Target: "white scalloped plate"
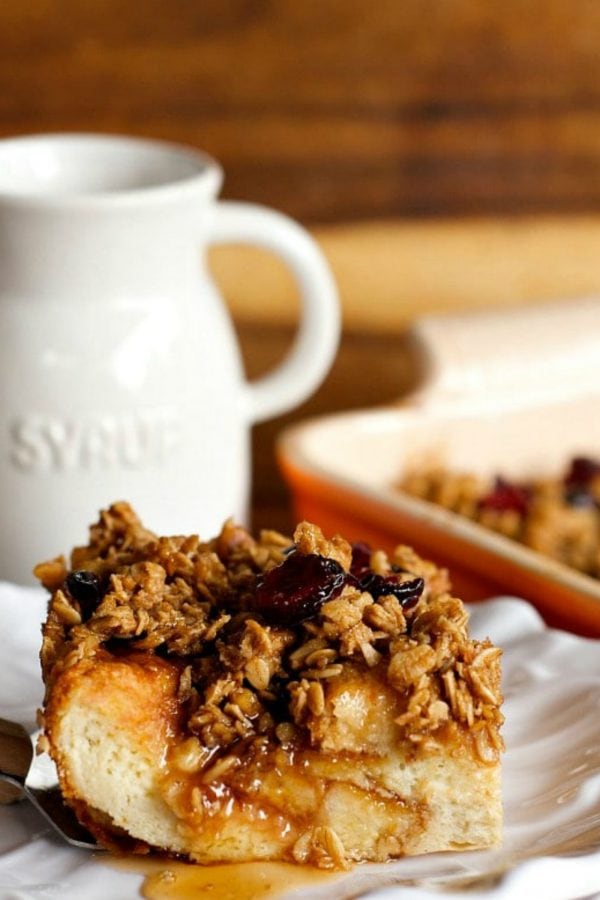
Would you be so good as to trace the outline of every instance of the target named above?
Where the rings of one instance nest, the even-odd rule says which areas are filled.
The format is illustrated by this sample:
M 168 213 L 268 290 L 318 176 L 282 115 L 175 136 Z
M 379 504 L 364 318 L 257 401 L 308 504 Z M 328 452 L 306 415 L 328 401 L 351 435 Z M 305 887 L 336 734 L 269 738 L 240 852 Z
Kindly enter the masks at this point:
M 507 747 L 504 763 L 505 830 L 503 847 L 497 850 L 407 858 L 387 866 L 360 866 L 331 885 L 315 886 L 294 896 L 335 899 L 366 894 L 402 900 L 440 896 L 439 890 L 450 889 L 453 900 L 459 897 L 522 900 L 573 900 L 600 892 L 600 643 L 546 628 L 534 608 L 517 599 L 497 599 L 473 608 L 472 629 L 477 636 L 489 636 L 504 649 L 505 735 Z M 0 808 L 0 900 L 55 898 L 62 900 L 125 900 L 139 896 L 141 876 L 109 867 L 104 856 L 72 849 L 55 837 L 33 809 L 24 803 Z M 19 721 L 32 729 L 41 691 L 38 663 L 39 629 L 46 605 L 42 592 L 0 583 L 0 645 L 3 649 L 0 683 L 0 716 Z

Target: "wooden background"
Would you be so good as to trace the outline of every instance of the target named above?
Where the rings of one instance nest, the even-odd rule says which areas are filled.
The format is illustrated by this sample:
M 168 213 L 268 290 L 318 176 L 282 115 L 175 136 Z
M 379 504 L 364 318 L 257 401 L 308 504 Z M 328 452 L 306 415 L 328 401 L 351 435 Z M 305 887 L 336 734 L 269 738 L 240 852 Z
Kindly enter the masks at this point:
M 600 204 L 600 7 L 598 0 L 142 0 L 2 0 L 0 7 L 0 133 L 72 129 L 132 132 L 191 142 L 218 156 L 227 169 L 226 195 L 270 203 L 309 223 L 403 215 L 451 215 L 596 210 Z
M 600 290 L 600 8 L 598 0 L 85 0 L 2 0 L 0 7 L 0 135 L 44 131 L 77 130 L 132 133 L 187 142 L 210 152 L 222 162 L 227 174 L 224 196 L 272 204 L 312 227 L 331 261 L 341 289 L 345 331 L 336 364 L 320 392 L 299 411 L 255 430 L 254 523 L 286 526 L 291 516 L 284 485 L 273 470 L 273 439 L 286 422 L 310 414 L 387 402 L 405 394 L 416 381 L 406 326 L 416 314 L 540 299 Z M 226 252 L 214 260 L 238 324 L 249 374 L 258 374 L 276 362 L 291 341 L 294 292 L 276 268 Z

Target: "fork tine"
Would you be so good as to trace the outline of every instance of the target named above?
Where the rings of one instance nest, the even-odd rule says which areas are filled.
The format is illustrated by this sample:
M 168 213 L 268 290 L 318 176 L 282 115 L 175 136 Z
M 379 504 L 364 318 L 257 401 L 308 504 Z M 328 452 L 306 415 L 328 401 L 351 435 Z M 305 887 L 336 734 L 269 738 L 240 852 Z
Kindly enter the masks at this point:
M 25 786 L 25 792 L 28 798 L 38 810 L 63 837 L 70 844 L 80 848 L 96 850 L 104 850 L 105 848 L 99 845 L 85 828 L 80 824 L 71 808 L 66 805 L 58 788 L 40 789 Z
M 66 841 L 74 846 L 87 849 L 102 850 L 86 829 L 80 824 L 71 808 L 65 804 L 58 786 L 56 772 L 48 757 L 38 757 L 34 756 L 32 739 L 25 729 L 19 724 L 0 718 L 0 803 L 11 803 L 26 796 L 50 824 Z
M 26 730 L 19 724 L 0 718 L 0 804 L 9 804 L 21 799 L 23 795 L 23 785 L 31 764 L 33 753 L 33 748 L 31 740 Z

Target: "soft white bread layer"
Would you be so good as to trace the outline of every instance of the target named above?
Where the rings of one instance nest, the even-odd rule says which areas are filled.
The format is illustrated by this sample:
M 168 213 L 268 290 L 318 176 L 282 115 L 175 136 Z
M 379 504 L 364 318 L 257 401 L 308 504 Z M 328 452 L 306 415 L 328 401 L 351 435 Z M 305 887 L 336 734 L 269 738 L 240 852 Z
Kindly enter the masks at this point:
M 95 661 L 86 660 L 65 671 L 54 685 L 45 713 L 46 731 L 57 766 L 63 794 L 94 831 L 100 830 L 102 839 L 109 835 L 112 827 L 123 830 L 140 841 L 176 852 L 185 852 L 185 844 L 177 830 L 177 819 L 160 795 L 158 784 L 165 761 L 165 755 L 177 725 L 177 708 L 173 698 L 178 682 L 178 671 L 158 660 L 146 663 L 132 659 L 126 660 L 108 659 Z
M 202 862 L 237 861 L 264 858 L 305 860 L 314 858 L 315 843 L 324 843 L 324 853 L 337 860 L 382 860 L 405 854 L 486 847 L 499 842 L 502 818 L 499 763 L 483 764 L 474 754 L 466 737 L 464 746 L 441 744 L 425 753 L 397 742 L 392 692 L 374 673 L 345 681 L 343 691 L 329 697 L 331 748 L 307 749 L 287 754 L 280 748 L 258 758 L 240 756 L 221 778 L 206 777 L 206 767 L 177 766 L 178 750 L 190 736 L 182 733 L 177 693 L 181 668 L 151 656 L 112 657 L 105 654 L 66 668 L 52 686 L 45 713 L 46 730 L 65 796 L 100 839 L 118 846 L 124 831 L 138 842 Z

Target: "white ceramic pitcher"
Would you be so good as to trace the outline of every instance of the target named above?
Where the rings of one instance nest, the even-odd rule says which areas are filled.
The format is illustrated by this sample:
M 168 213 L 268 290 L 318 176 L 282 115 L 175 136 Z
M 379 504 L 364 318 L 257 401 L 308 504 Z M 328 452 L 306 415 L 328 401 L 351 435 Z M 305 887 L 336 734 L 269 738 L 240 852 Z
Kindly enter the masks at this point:
M 149 527 L 164 533 L 199 533 L 208 538 L 227 516 L 246 519 L 249 485 L 249 431 L 251 424 L 286 411 L 313 393 L 327 371 L 338 345 L 339 317 L 336 290 L 329 271 L 315 243 L 301 227 L 279 213 L 252 204 L 216 201 L 223 174 L 214 160 L 189 148 L 141 139 L 92 135 L 48 135 L 0 140 L 0 578 L 25 582 L 35 562 L 86 540 L 88 526 L 100 508 L 117 499 L 129 499 Z M 204 251 L 209 243 L 254 243 L 281 255 L 296 277 L 302 302 L 300 326 L 293 347 L 280 368 L 255 382 L 245 382 L 239 351 L 228 314 L 206 268 Z

